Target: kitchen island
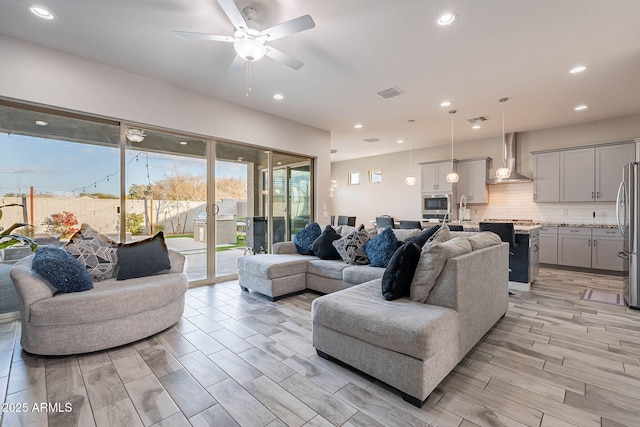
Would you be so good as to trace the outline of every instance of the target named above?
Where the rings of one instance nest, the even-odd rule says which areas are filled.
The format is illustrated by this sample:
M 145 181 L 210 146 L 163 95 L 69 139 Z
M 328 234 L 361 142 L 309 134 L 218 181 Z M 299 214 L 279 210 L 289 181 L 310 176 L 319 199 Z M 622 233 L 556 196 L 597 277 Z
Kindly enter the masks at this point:
M 539 267 L 539 233 L 542 225 L 528 223 L 522 223 L 514 222 L 515 238 L 516 248 L 510 249 L 509 276 L 509 290 L 530 291 L 531 285 L 538 273 Z M 462 221 L 464 231 L 479 231 L 479 223 L 472 221 Z

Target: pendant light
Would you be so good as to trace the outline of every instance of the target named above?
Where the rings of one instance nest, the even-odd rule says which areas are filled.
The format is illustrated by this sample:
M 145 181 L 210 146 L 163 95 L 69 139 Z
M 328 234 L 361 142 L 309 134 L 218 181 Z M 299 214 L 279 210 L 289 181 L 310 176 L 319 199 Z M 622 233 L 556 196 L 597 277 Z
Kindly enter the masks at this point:
M 454 125 L 453 121 L 454 115 L 458 110 L 450 110 L 449 113 L 451 117 L 451 172 L 446 175 L 446 181 L 449 183 L 455 183 L 459 181 L 459 176 L 454 170 L 454 162 L 453 151 L 454 135 L 453 131 L 454 129 Z
M 413 125 L 415 121 L 415 120 L 412 119 L 408 120 L 408 121 L 410 128 L 410 144 L 409 149 L 410 147 L 409 154 L 409 174 L 405 179 L 405 184 L 408 186 L 415 186 L 417 181 L 415 176 L 413 176 L 412 171 L 412 152 L 413 130 Z
M 502 111 L 502 136 L 503 158 L 503 164 L 501 168 L 496 169 L 496 178 L 500 179 L 504 179 L 508 178 L 511 174 L 511 169 L 506 165 L 507 159 L 507 151 L 505 139 L 505 123 L 504 102 L 508 101 L 509 98 L 502 98 L 498 101 L 503 104 Z

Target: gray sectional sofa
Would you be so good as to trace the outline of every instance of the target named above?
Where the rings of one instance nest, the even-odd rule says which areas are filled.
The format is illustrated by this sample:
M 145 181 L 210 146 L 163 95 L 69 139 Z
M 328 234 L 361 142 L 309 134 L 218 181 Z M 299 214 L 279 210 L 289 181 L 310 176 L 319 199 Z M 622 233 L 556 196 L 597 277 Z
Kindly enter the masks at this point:
M 178 321 L 183 314 L 185 297 L 188 286 L 187 276 L 183 273 L 185 256 L 169 248 L 170 270 L 161 274 L 118 281 L 114 278 L 94 283 L 94 288 L 83 292 L 61 293 L 54 294 L 55 289 L 31 269 L 33 255 L 22 259 L 13 266 L 10 272 L 19 300 L 21 316 L 21 345 L 26 352 L 42 355 L 65 355 L 91 352 L 125 344 L 145 338 L 170 327 Z
M 338 360 L 381 380 L 399 390 L 405 400 L 417 406 L 422 406 L 428 396 L 447 375 L 506 312 L 508 307 L 508 244 L 497 242 L 448 259 L 425 303 L 414 301 L 407 297 L 389 301 L 381 296 L 381 281 L 385 269 L 367 266 L 352 266 L 339 261 L 325 261 L 312 256 L 298 255 L 293 243 L 283 243 L 273 249 L 276 254 L 239 258 L 239 285 L 245 290 L 251 289 L 262 293 L 273 299 L 310 289 L 325 294 L 312 302 L 313 344 L 321 357 Z M 468 236 L 478 233 L 455 233 L 451 235 Z

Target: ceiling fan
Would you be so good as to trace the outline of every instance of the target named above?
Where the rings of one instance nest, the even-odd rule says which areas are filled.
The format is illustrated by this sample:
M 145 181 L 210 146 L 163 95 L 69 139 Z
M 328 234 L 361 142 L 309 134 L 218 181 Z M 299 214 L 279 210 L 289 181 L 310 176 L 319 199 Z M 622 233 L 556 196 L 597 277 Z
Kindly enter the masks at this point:
M 300 69 L 304 64 L 298 60 L 266 44 L 267 42 L 310 29 L 315 27 L 315 23 L 310 15 L 304 15 L 261 31 L 248 27 L 246 17 L 251 21 L 255 12 L 252 8 L 244 8 L 248 12 L 244 17 L 233 0 L 216 0 L 236 29 L 233 36 L 227 36 L 181 31 L 173 31 L 175 36 L 181 38 L 217 41 L 232 43 L 237 54 L 231 66 L 231 71 L 240 71 L 246 61 L 253 62 L 262 59 L 265 55 L 295 70 Z

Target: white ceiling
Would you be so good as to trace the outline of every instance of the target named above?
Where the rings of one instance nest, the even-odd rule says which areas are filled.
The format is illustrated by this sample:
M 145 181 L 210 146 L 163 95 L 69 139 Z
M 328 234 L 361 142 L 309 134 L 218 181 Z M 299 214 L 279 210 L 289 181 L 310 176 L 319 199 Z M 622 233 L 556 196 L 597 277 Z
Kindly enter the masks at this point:
M 450 140 L 449 109 L 457 108 L 455 134 L 458 142 L 499 136 L 501 129 L 501 97 L 510 97 L 505 106 L 507 131 L 527 131 L 640 113 L 640 1 L 636 0 L 262 0 L 235 0 L 240 9 L 251 5 L 258 13 L 254 28 L 263 29 L 308 13 L 315 20 L 316 28 L 269 43 L 306 64 L 296 72 L 266 57 L 250 67 L 251 94 L 246 96 L 246 74 L 227 72 L 235 54 L 231 44 L 174 38 L 172 30 L 232 35 L 234 29 L 215 0 L 42 0 L 37 4 L 49 8 L 57 17 L 52 21 L 44 21 L 27 12 L 28 0 L 0 1 L 0 33 L 52 48 L 330 131 L 334 161 L 406 150 L 408 144 L 396 144 L 397 138 L 411 139 L 407 119 L 414 119 L 413 148 L 447 144 Z M 460 16 L 451 27 L 439 27 L 434 21 L 444 11 L 454 11 Z M 385 100 L 374 93 L 395 85 L 405 94 Z M 489 119 L 480 130 L 471 130 L 467 119 L 483 115 Z M 579 75 L 569 75 L 568 70 L 579 63 L 589 68 Z M 286 99 L 276 102 L 271 96 L 279 91 Z M 588 104 L 588 110 L 575 112 L 575 105 Z M 439 107 L 444 99 L 452 101 L 452 107 Z M 380 138 L 380 142 L 363 142 L 369 137 Z M 365 126 L 359 130 L 352 128 L 356 121 Z

